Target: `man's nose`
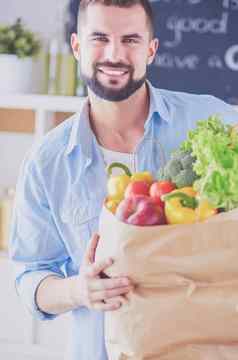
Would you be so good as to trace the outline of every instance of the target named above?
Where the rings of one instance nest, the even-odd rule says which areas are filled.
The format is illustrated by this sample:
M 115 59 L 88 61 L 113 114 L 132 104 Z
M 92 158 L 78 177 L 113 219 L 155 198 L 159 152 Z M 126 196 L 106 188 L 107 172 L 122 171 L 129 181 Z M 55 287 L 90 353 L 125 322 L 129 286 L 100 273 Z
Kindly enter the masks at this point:
M 121 44 L 117 42 L 111 42 L 107 44 L 105 51 L 105 55 L 106 59 L 111 61 L 112 62 L 119 62 L 123 60 L 123 48 L 122 44 Z

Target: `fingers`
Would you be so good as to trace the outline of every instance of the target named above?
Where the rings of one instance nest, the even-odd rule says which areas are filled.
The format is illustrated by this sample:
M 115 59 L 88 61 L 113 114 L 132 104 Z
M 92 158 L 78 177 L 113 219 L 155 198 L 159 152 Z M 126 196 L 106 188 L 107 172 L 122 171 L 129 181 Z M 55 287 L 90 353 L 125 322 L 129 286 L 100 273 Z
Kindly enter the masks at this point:
M 96 232 L 91 238 L 84 256 L 83 263 L 81 268 L 79 285 L 80 283 L 80 304 L 92 309 L 104 311 L 112 311 L 120 308 L 123 303 L 127 302 L 126 295 L 134 288 L 130 280 L 123 276 L 116 278 L 111 278 L 106 275 L 106 270 L 113 264 L 113 260 L 109 258 L 95 263 L 95 255 L 100 236 Z
M 85 262 L 88 264 L 94 263 L 95 259 L 95 254 L 99 239 L 100 238 L 98 234 L 96 233 L 95 233 L 90 240 L 86 251 L 85 254 Z
M 118 301 L 114 302 L 109 302 L 111 303 L 103 302 L 95 302 L 93 306 L 94 311 L 95 310 L 106 311 L 113 311 L 119 309 L 121 307 L 121 303 Z
M 104 300 L 106 302 L 104 303 L 109 303 L 114 304 L 116 302 L 120 302 L 122 306 L 123 305 L 128 303 L 128 300 L 126 296 L 124 295 L 125 296 L 119 295 L 121 296 L 116 296 L 112 298 L 108 298 Z
M 131 281 L 127 278 L 125 277 L 121 278 L 117 278 L 105 279 L 96 279 L 90 283 L 90 290 L 105 290 L 109 289 L 118 288 L 129 286 L 131 285 Z
M 90 267 L 87 268 L 87 273 L 88 277 L 92 277 L 91 278 L 95 277 L 112 265 L 113 261 L 113 260 L 109 258 L 109 259 L 104 260 L 97 263 L 93 263 Z
M 128 303 L 128 299 L 124 296 L 120 295 L 122 296 L 117 296 L 110 298 L 108 298 L 103 301 L 98 301 L 94 303 L 94 308 L 95 310 L 108 311 L 114 311 L 118 309 L 123 305 L 127 304 Z
M 110 298 L 113 298 L 117 296 L 125 294 L 132 290 L 132 287 L 130 286 L 126 286 L 128 287 L 124 287 L 107 290 L 97 291 L 92 292 L 91 295 L 91 301 L 94 302 L 105 300 L 105 301 Z

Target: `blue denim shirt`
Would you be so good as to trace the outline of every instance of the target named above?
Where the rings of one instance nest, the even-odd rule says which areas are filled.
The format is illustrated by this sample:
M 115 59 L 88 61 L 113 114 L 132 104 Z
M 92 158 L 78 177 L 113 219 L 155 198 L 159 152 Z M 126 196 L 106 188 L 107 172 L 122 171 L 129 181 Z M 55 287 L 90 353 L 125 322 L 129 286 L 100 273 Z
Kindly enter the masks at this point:
M 96 139 L 89 125 L 88 112 L 88 102 L 86 98 L 80 111 L 46 135 L 41 143 L 33 147 L 31 151 L 26 157 L 22 166 L 17 186 L 17 193 L 10 240 L 10 255 L 14 262 L 16 275 L 16 285 L 17 291 L 25 304 L 33 314 L 41 319 L 52 319 L 56 316 L 40 312 L 35 303 L 35 292 L 40 282 L 48 275 L 58 275 L 64 277 L 78 274 L 83 255 L 88 242 L 93 232 L 97 231 L 99 215 L 106 192 L 106 175 L 103 159 Z M 144 135 L 133 154 L 135 167 L 138 171 L 149 170 L 155 175 L 160 167 L 169 157 L 171 152 L 185 139 L 187 131 L 195 126 L 197 120 L 205 119 L 210 115 L 215 113 L 220 114 L 227 123 L 238 123 L 238 112 L 222 101 L 214 97 L 206 95 L 198 95 L 160 90 L 154 87 L 148 82 L 150 97 L 150 108 L 148 117 L 145 123 Z M 104 342 L 104 312 L 88 310 L 85 306 L 72 311 L 71 344 L 71 353 L 67 360 L 107 360 Z

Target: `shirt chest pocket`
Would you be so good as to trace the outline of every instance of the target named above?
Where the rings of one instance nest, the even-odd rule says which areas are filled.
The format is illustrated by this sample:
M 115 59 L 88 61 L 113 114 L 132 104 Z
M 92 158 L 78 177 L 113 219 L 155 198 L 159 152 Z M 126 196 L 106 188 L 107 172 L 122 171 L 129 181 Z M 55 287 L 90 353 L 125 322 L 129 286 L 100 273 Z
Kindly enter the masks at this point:
M 72 192 L 66 199 L 62 207 L 61 212 L 61 219 L 65 226 L 68 234 L 75 245 L 83 250 L 85 249 L 93 233 L 98 231 L 98 223 L 103 201 L 103 194 L 92 194 L 88 197 L 84 194 L 79 194 Z

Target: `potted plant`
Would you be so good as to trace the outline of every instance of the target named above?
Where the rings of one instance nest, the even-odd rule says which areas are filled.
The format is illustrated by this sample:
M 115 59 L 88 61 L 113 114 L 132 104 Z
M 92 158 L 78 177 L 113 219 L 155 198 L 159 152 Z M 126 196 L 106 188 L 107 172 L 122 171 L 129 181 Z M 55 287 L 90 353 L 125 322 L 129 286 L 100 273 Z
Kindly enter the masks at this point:
M 25 27 L 22 23 L 20 18 L 12 25 L 0 26 L 0 93 L 30 93 L 32 89 L 33 67 L 33 58 L 40 52 L 40 42 L 36 35 Z

